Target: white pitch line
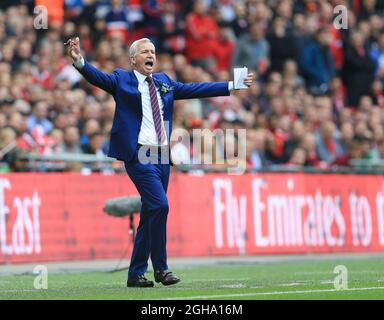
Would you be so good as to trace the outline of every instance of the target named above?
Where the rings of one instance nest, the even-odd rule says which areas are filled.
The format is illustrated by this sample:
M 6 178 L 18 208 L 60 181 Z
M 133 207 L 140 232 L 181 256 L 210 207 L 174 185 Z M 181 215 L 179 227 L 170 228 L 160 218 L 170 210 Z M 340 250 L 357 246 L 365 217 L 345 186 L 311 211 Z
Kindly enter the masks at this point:
M 332 289 L 305 290 L 283 291 L 266 292 L 246 293 L 232 294 L 214 295 L 196 296 L 182 297 L 178 297 L 168 298 L 164 300 L 179 300 L 200 299 L 218 298 L 235 297 L 243 297 L 252 296 L 273 295 L 294 294 L 315 293 L 330 292 L 334 292 L 338 291 L 340 292 L 351 291 L 355 291 L 378 290 L 384 290 L 384 287 L 367 287 L 363 288 L 351 288 L 342 290 Z
M 38 289 L 32 290 L 27 290 L 23 289 L 19 290 L 16 289 L 12 290 L 0 290 L 0 293 L 16 293 L 31 292 L 37 292 L 42 290 L 36 290 Z
M 218 278 L 220 279 L 213 278 L 215 279 L 209 278 L 211 279 L 200 279 L 187 281 L 183 281 L 184 283 L 189 282 L 193 283 L 198 282 L 218 281 L 245 281 L 252 280 L 249 278 L 236 278 L 238 279 L 232 278 Z
M 286 287 L 293 286 L 305 285 L 307 283 L 301 283 L 295 282 L 297 283 L 287 283 L 279 284 L 278 286 Z

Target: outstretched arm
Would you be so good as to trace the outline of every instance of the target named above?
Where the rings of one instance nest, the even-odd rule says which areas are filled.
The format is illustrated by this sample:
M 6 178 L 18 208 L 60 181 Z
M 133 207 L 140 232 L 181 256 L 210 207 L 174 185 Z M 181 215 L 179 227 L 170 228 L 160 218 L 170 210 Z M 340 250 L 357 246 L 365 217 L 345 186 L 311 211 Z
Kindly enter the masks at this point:
M 194 83 L 190 83 L 184 84 L 170 79 L 171 84 L 174 88 L 174 97 L 176 100 L 181 99 L 186 99 L 201 98 L 221 96 L 228 96 L 233 89 L 233 82 L 212 82 Z M 254 77 L 252 73 L 249 73 L 247 77 L 245 78 L 244 83 L 247 87 L 250 87 L 253 81 Z
M 74 39 L 70 39 L 63 45 L 67 45 L 67 51 L 68 55 L 72 58 L 73 64 L 76 68 L 85 78 L 88 81 L 92 84 L 104 90 L 113 95 L 117 86 L 119 74 L 115 70 L 112 74 L 108 74 L 99 70 L 84 60 L 84 59 L 81 55 L 80 45 L 80 41 L 78 37 Z

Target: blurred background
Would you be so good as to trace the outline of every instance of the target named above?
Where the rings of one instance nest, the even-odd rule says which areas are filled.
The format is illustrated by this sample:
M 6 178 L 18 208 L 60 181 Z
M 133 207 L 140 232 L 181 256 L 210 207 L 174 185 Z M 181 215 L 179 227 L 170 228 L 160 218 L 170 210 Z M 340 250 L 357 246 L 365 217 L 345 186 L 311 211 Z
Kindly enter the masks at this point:
M 248 90 L 235 91 L 228 97 L 175 101 L 174 128 L 193 129 L 246 128 L 246 166 L 249 171 L 290 170 L 345 170 L 366 168 L 380 170 L 384 167 L 384 0 L 282 0 L 206 0 L 188 1 L 166 0 L 25 0 L 13 1 L 1 0 L 0 6 L 0 172 L 50 171 L 124 172 L 121 163 L 105 158 L 115 105 L 113 97 L 84 81 L 65 54 L 63 43 L 70 37 L 80 36 L 84 57 L 103 71 L 111 72 L 117 67 L 130 69 L 128 51 L 131 41 L 148 36 L 156 45 L 159 69 L 180 82 L 217 81 L 232 80 L 232 67 L 246 66 L 256 74 L 257 83 Z M 184 164 L 183 170 L 188 170 L 215 146 L 207 144 L 202 148 L 180 142 L 173 145 L 174 162 Z M 222 165 L 204 166 L 204 170 L 222 168 L 228 161 L 224 145 L 244 142 L 223 139 L 215 141 Z M 336 29 L 334 22 L 339 13 L 332 12 L 337 4 L 347 7 L 347 29 Z M 46 28 L 39 27 L 40 11 L 36 11 L 39 5 L 47 6 L 48 24 Z
M 234 91 L 227 97 L 175 101 L 174 113 L 174 137 L 172 145 L 173 172 L 168 193 L 170 208 L 167 245 L 168 255 L 173 258 L 204 256 L 209 267 L 215 261 L 214 268 L 191 269 L 191 259 L 175 265 L 183 280 L 188 278 L 187 287 L 181 286 L 179 295 L 185 295 L 191 283 L 204 293 L 223 293 L 223 280 L 227 281 L 227 290 L 278 286 L 304 285 L 318 292 L 319 284 L 332 284 L 334 265 L 342 263 L 336 253 L 355 253 L 361 262 L 347 265 L 353 272 L 353 283 L 376 290 L 377 282 L 384 282 L 382 256 L 367 261 L 362 253 L 384 252 L 384 19 L 384 0 L 110 0 L 0 0 L 0 275 L 31 272 L 32 268 L 16 269 L 16 264 L 55 261 L 57 271 L 66 273 L 62 261 L 82 260 L 71 268 L 84 271 L 84 260 L 121 259 L 99 266 L 105 271 L 127 266 L 139 217 L 138 212 L 127 212 L 131 219 L 112 218 L 103 212 L 105 201 L 112 198 L 135 195 L 137 191 L 125 173 L 123 163 L 106 157 L 115 107 L 114 97 L 84 81 L 65 53 L 64 42 L 73 37 L 80 37 L 83 56 L 99 69 L 110 73 L 116 68 L 130 69 L 128 50 L 133 41 L 143 37 L 149 37 L 157 47 L 158 69 L 179 82 L 223 81 L 233 80 L 232 68 L 245 66 L 256 75 L 256 82 L 250 89 Z M 53 296 L 91 296 L 88 289 L 93 288 L 95 296 L 110 293 L 113 286 L 124 300 L 127 296 L 125 286 L 115 285 L 126 279 L 124 272 L 106 280 L 104 274 L 87 277 L 52 276 Z M 50 297 L 46 294 L 31 296 L 32 277 L 1 279 L 0 297 Z M 246 149 L 246 157 L 240 160 L 248 172 L 240 176 L 223 174 L 237 159 L 227 149 L 239 151 L 241 146 Z M 236 130 L 234 135 L 220 135 L 201 143 L 202 131 L 197 129 L 246 129 L 244 140 Z M 307 255 L 307 263 L 289 265 L 278 255 L 282 253 Z M 313 253 L 330 253 L 336 259 L 329 263 L 313 257 Z M 223 261 L 211 258 L 229 255 L 245 259 Z M 213 163 L 200 165 L 202 159 L 214 155 Z M 163 299 L 171 291 L 158 291 L 154 297 Z M 334 10 L 338 4 L 346 8 L 346 15 Z M 383 297 L 378 293 L 365 291 L 368 297 Z M 270 254 L 270 258 L 263 260 L 261 254 Z

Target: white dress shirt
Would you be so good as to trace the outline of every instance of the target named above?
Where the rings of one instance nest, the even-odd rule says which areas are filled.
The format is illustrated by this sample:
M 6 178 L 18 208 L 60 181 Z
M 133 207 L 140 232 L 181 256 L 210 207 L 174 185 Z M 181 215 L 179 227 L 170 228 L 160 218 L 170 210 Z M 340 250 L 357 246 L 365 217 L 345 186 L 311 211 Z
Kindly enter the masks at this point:
M 159 145 L 157 135 L 153 118 L 148 82 L 145 80 L 147 76 L 144 75 L 133 69 L 135 75 L 138 80 L 138 89 L 141 94 L 142 106 L 142 115 L 143 113 L 141 128 L 139 134 L 138 143 L 144 145 L 148 145 L 155 146 Z M 159 104 L 161 118 L 162 120 L 162 129 L 164 133 L 164 140 L 160 145 L 165 146 L 168 144 L 167 139 L 164 123 L 163 117 L 164 111 L 164 105 L 160 95 L 159 89 L 156 88 L 158 104 Z

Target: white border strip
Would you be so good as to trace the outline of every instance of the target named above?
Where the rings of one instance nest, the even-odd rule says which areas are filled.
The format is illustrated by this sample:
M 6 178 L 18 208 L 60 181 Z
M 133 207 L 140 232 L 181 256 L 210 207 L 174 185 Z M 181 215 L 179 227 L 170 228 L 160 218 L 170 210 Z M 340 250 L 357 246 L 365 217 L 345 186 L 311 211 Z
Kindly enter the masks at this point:
M 384 290 L 384 286 L 380 287 L 375 287 L 355 288 L 351 288 L 342 290 L 332 289 L 305 290 L 284 291 L 264 292 L 247 293 L 231 294 L 214 295 L 190 296 L 167 298 L 163 300 L 179 300 L 202 299 L 218 298 L 241 297 L 254 296 L 273 295 L 296 294 L 314 293 L 331 292 L 339 292 L 356 291 L 379 290 Z

